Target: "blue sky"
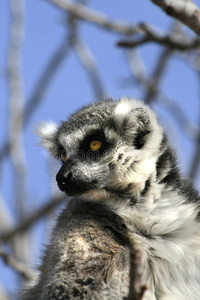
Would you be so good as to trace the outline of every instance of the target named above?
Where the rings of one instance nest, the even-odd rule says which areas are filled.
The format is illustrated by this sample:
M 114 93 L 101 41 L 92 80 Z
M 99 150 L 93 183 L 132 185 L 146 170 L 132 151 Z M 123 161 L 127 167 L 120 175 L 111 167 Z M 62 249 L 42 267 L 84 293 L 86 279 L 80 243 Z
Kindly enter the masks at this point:
M 39 106 L 30 119 L 24 131 L 24 145 L 27 164 L 28 207 L 31 202 L 31 209 L 40 207 L 43 201 L 48 198 L 51 188 L 51 183 L 55 176 L 49 170 L 49 161 L 46 153 L 37 146 L 37 139 L 33 132 L 33 126 L 44 120 L 58 122 L 66 117 L 79 107 L 96 99 L 87 74 L 74 52 L 70 51 L 50 83 Z M 25 32 L 22 56 L 22 69 L 25 103 L 29 100 L 35 88 L 39 78 L 53 53 L 61 42 L 66 34 L 65 14 L 59 9 L 47 1 L 35 0 L 28 0 L 25 4 Z M 79 25 L 79 32 L 82 39 L 89 47 L 95 59 L 97 67 L 106 95 L 117 99 L 124 95 L 142 100 L 144 93 L 137 84 L 123 84 L 124 80 L 130 77 L 130 70 L 126 62 L 126 57 L 123 49 L 116 47 L 116 43 L 122 36 L 81 21 Z M 165 94 L 176 101 L 182 108 L 187 118 L 197 127 L 200 108 L 200 100 L 199 96 L 200 88 L 195 70 L 188 66 L 180 56 L 173 55 L 164 74 L 161 86 Z M 145 22 L 166 31 L 170 27 L 172 19 L 168 17 L 156 6 L 149 0 L 134 1 L 130 0 L 125 1 L 121 0 L 99 0 L 87 2 L 90 8 L 101 12 L 113 19 L 125 20 L 133 24 Z M 0 36 L 0 146 L 6 142 L 8 130 L 8 114 L 9 90 L 6 71 L 10 16 L 8 1 L 1 0 L 0 19 L 1 19 Z M 177 150 L 181 168 L 184 174 L 188 173 L 194 151 L 194 141 L 183 134 L 182 129 L 175 118 L 160 105 L 156 104 L 154 107 L 157 112 L 162 123 L 169 135 L 173 146 Z M 12 188 L 13 176 L 10 161 L 6 158 L 1 165 L 0 181 L 0 191 L 6 204 L 13 215 L 13 192 Z M 154 44 L 149 44 L 141 48 L 141 53 L 148 75 L 152 77 L 152 68 L 163 48 Z M 17 285 L 13 272 L 4 267 L 0 262 L 0 280 L 9 290 L 14 290 Z M 35 239 L 33 247 L 37 261 L 41 250 L 40 239 Z M 194 184 L 199 188 L 200 174 Z M 41 226 L 40 235 L 44 232 L 45 228 Z

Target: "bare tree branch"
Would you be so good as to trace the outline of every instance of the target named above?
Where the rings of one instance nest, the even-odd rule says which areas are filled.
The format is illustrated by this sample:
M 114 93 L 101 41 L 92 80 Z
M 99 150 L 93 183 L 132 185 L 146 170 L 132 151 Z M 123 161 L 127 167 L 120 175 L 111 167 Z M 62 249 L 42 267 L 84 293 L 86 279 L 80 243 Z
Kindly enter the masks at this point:
M 124 21 L 117 21 L 115 20 L 111 21 L 107 16 L 103 14 L 87 8 L 84 5 L 80 4 L 76 4 L 71 2 L 67 0 L 48 0 L 62 9 L 65 10 L 79 18 L 91 23 L 95 25 L 97 25 L 105 29 L 119 33 L 125 34 L 126 35 L 130 35 L 143 32 L 142 28 L 140 25 L 136 26 L 133 26 Z
M 190 122 L 182 109 L 182 107 L 177 104 L 175 100 L 171 99 L 168 95 L 164 94 L 160 88 L 160 86 L 158 83 L 157 91 L 155 97 L 155 98 L 159 104 L 160 104 L 171 113 L 177 123 L 181 128 L 187 137 L 194 140 L 198 139 L 200 132 L 199 128 L 190 123 Z M 146 73 L 145 67 L 138 52 L 134 51 L 127 51 L 127 56 L 129 65 L 134 77 L 134 80 L 136 80 L 136 83 L 140 85 L 142 89 L 146 91 L 149 90 L 149 85 L 150 87 L 152 83 L 152 79 L 147 76 L 147 71 Z M 197 167 L 196 165 L 195 163 L 195 167 Z
M 24 113 L 23 110 L 19 116 L 20 120 L 23 116 L 23 123 L 25 127 L 30 118 L 37 108 L 43 99 L 45 93 L 49 85 L 52 81 L 56 74 L 58 69 L 62 64 L 72 46 L 72 41 L 74 37 L 74 32 L 75 31 L 70 31 L 69 35 L 65 35 L 61 42 L 50 58 L 45 67 L 34 87 L 33 92 L 27 101 L 27 103 L 25 106 Z M 8 155 L 11 147 L 11 142 L 6 142 L 0 150 L 0 162 Z M 69 22 L 72 23 L 75 21 L 69 18 Z M 72 30 L 73 26 L 70 26 L 71 30 Z
M 184 24 L 190 28 L 198 35 L 200 35 L 200 11 L 198 7 L 191 1 L 179 0 L 173 1 L 175 0 L 151 0 L 153 3 L 157 5 L 170 16 L 171 16 L 182 22 Z
M 23 232 L 27 230 L 37 221 L 41 218 L 45 216 L 50 212 L 63 201 L 67 197 L 62 195 L 63 196 L 58 196 L 53 198 L 49 200 L 49 198 L 47 203 L 37 211 L 31 215 L 26 217 L 25 219 L 21 221 L 21 223 L 14 228 L 6 232 L 3 232 L 0 236 L 0 240 L 5 242 L 11 239 L 17 235 L 17 234 L 21 234 Z
M 142 28 L 136 27 L 130 25 L 125 22 L 119 21 L 110 21 L 109 18 L 102 14 L 96 12 L 87 8 L 80 4 L 75 4 L 70 2 L 66 0 L 48 0 L 61 8 L 68 11 L 73 14 L 80 18 L 97 25 L 116 32 L 130 35 L 132 34 L 141 33 Z M 171 0 L 150 0 L 154 3 L 160 7 L 169 15 L 174 17 L 189 27 L 193 30 L 200 36 L 200 12 L 198 8 L 194 3 L 190 1 L 178 0 L 175 1 Z
M 148 25 L 144 24 L 143 25 L 144 34 L 141 34 L 138 38 L 138 36 L 133 39 L 135 40 L 130 40 L 125 39 L 121 40 L 117 43 L 117 45 L 123 47 L 132 48 L 152 42 L 155 43 L 166 46 L 173 49 L 174 50 L 184 51 L 197 48 L 200 44 L 200 40 L 199 38 L 191 39 L 190 40 L 184 36 L 175 34 L 167 35 L 165 33 L 165 35 L 158 33 L 148 26 Z
M 15 215 L 15 219 L 20 220 L 25 215 L 25 202 L 27 197 L 26 188 L 27 185 L 26 178 L 27 180 L 26 161 L 23 140 L 23 122 L 24 114 L 23 116 L 24 104 L 24 82 L 22 74 L 22 52 L 24 32 L 25 4 L 24 0 L 17 1 L 11 0 L 10 5 L 11 22 L 10 23 L 10 38 L 8 50 L 8 70 L 9 100 L 9 133 L 10 155 L 10 159 L 12 164 L 14 177 L 13 186 L 11 184 L 11 189 L 13 192 Z M 22 235 L 12 242 L 13 251 L 18 259 L 28 259 L 29 255 L 29 248 L 28 238 L 26 235 Z
M 19 119 L 23 116 L 24 116 L 24 124 L 25 126 L 28 122 L 32 114 L 34 113 L 38 106 L 40 104 L 49 85 L 53 79 L 59 67 L 62 65 L 63 61 L 68 53 L 69 47 L 69 41 L 66 36 L 65 36 L 55 51 L 52 55 L 43 71 L 38 80 L 33 90 L 33 94 L 29 98 L 25 107 L 24 114 L 23 112 L 20 114 Z M 11 147 L 11 143 L 7 141 L 4 145 L 0 150 L 0 162 L 8 155 Z

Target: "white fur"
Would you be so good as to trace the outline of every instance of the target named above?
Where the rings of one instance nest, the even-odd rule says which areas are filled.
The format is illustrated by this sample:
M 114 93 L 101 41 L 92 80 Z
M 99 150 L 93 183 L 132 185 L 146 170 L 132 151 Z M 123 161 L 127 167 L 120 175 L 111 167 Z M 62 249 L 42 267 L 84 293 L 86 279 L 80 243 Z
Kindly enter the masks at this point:
M 58 124 L 55 123 L 50 121 L 51 122 L 43 122 L 39 125 L 41 126 L 36 126 L 35 129 L 36 134 L 40 136 L 41 138 L 41 143 L 40 141 L 41 146 L 47 149 L 51 149 L 51 148 L 55 147 L 55 142 L 53 139 L 53 137 L 56 133 L 59 127 Z
M 162 128 L 158 122 L 156 115 L 150 108 L 141 101 L 126 98 L 122 98 L 119 102 L 115 110 L 114 116 L 115 122 L 119 125 L 117 126 L 122 127 L 124 119 L 129 115 L 129 121 L 130 123 L 136 121 L 131 119 L 131 112 L 135 113 L 134 112 L 135 109 L 142 108 L 144 109 L 149 117 L 152 129 L 153 129 L 151 133 L 151 137 L 145 145 L 145 150 L 148 151 L 149 155 L 152 155 L 152 151 L 158 151 L 158 145 L 160 145 L 160 143 L 163 137 L 163 132 Z M 140 153 L 144 151 L 143 149 L 143 151 L 139 151 Z M 135 117 L 135 115 L 132 116 Z

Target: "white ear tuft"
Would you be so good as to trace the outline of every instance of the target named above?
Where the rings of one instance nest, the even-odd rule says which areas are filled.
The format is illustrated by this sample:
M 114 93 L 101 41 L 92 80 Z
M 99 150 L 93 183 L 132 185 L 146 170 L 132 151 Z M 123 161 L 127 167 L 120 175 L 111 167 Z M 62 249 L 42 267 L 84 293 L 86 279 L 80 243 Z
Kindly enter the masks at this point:
M 149 108 L 147 105 L 146 105 L 141 101 L 124 97 L 125 98 L 121 98 L 115 110 L 115 119 L 120 127 L 121 126 L 122 126 L 124 120 L 130 112 L 136 109 L 141 108 L 142 108 L 149 113 L 150 111 L 150 114 L 154 114 L 155 115 Z
M 138 150 L 145 145 L 146 149 L 152 149 L 154 152 L 160 144 L 163 137 L 163 133 L 162 128 L 158 122 L 156 114 L 152 111 L 150 107 L 142 102 L 134 99 L 122 98 L 118 103 L 115 110 L 114 116 L 115 122 L 119 129 L 125 134 L 129 137 L 134 139 L 133 144 Z
M 55 124 L 57 123 L 49 122 L 42 122 L 39 126 L 35 126 L 34 128 L 34 132 L 41 137 L 40 145 L 48 150 L 53 153 L 54 152 L 54 148 L 58 145 L 55 145 L 55 141 L 57 130 L 58 132 L 59 125 Z
M 58 125 L 56 123 L 50 122 L 46 123 L 48 122 L 44 122 L 40 123 L 40 126 L 35 126 L 36 131 L 36 135 L 37 134 L 43 138 L 45 137 L 54 135 L 58 128 Z

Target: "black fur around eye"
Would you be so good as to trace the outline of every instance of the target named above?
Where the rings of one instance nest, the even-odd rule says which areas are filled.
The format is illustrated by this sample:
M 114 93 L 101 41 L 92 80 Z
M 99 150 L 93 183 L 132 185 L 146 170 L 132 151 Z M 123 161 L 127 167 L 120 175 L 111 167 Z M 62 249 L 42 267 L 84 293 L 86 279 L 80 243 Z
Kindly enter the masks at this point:
M 105 138 L 103 131 L 92 131 L 87 135 L 81 144 L 79 150 L 84 152 L 85 156 L 85 158 L 92 159 L 98 159 L 104 152 L 108 147 L 108 143 Z
M 58 149 L 58 151 L 57 155 L 58 159 L 62 161 L 63 162 L 65 162 L 67 159 L 67 155 L 66 151 L 62 145 L 60 145 Z

